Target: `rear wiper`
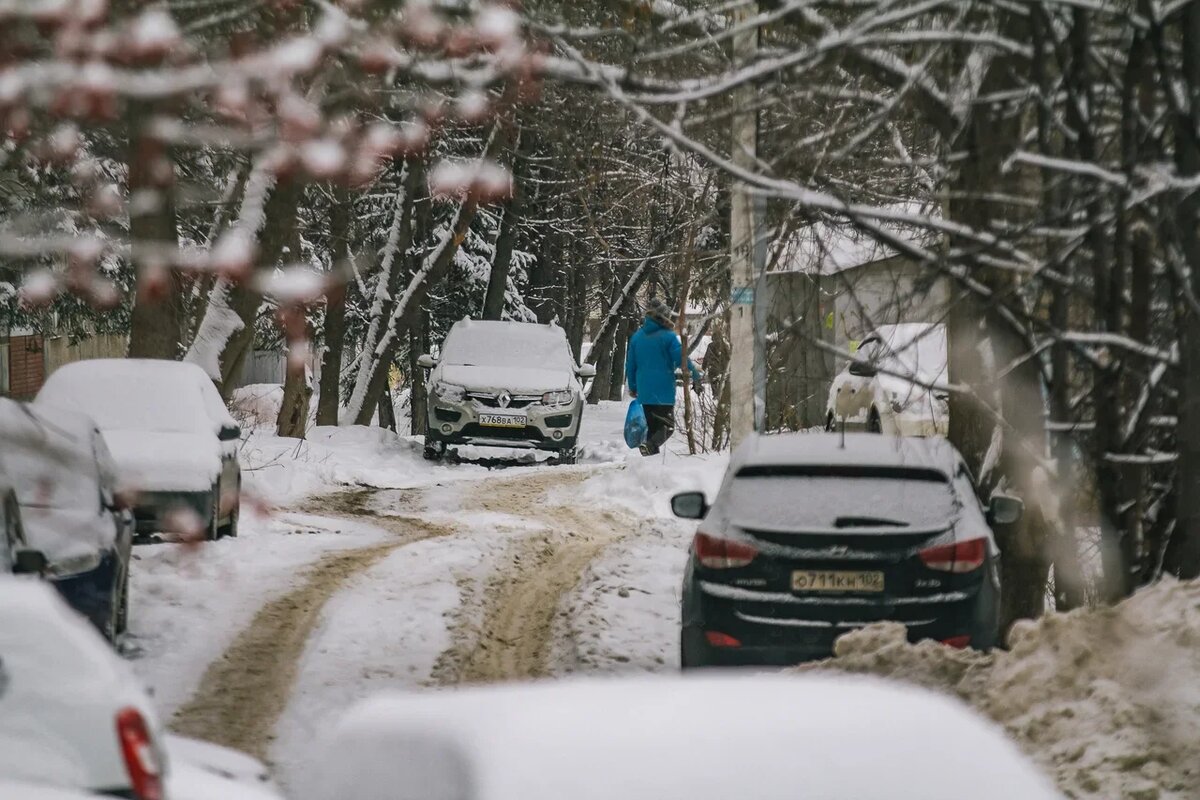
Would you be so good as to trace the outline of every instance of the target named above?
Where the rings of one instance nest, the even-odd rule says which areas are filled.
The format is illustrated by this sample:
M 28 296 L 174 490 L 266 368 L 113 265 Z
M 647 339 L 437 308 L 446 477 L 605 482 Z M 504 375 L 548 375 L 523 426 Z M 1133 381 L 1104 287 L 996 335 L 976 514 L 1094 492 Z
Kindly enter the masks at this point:
M 909 523 L 897 520 L 881 518 L 858 516 L 842 516 L 835 518 L 835 528 L 869 527 L 908 527 Z

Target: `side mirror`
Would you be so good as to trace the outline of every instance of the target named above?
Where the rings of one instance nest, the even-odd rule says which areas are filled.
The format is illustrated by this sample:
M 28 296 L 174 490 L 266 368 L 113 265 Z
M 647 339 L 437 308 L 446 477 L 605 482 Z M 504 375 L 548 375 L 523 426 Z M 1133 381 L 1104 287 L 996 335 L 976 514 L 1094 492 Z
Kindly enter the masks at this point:
M 438 361 L 431 354 L 421 354 L 417 360 L 417 364 L 421 369 L 430 370 L 436 367 Z
M 587 379 L 596 377 L 597 372 L 596 367 L 591 364 L 582 364 L 577 371 L 577 375 L 581 378 Z
M 1023 501 L 1016 497 L 1008 495 L 999 494 L 992 497 L 988 512 L 989 523 L 995 525 L 1009 525 L 1014 524 L 1022 518 L 1024 510 Z
M 42 575 L 48 567 L 48 561 L 43 551 L 25 548 L 14 551 L 13 574 Z
M 233 441 L 239 439 L 242 433 L 240 426 L 233 424 L 222 425 L 218 433 L 218 439 L 221 441 Z
M 851 361 L 848 370 L 851 375 L 863 377 L 874 377 L 878 374 L 878 370 L 871 364 L 858 361 Z
M 677 494 L 671 498 L 671 507 L 674 515 L 683 519 L 704 519 L 709 509 L 704 493 L 694 491 Z

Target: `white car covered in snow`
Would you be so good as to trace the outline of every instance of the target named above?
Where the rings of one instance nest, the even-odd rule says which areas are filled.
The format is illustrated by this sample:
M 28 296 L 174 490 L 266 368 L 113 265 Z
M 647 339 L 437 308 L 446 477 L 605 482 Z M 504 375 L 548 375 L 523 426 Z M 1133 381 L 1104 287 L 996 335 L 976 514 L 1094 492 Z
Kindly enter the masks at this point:
M 47 585 L 31 578 L 0 578 L 0 788 L 7 779 L 48 787 L 84 790 L 136 800 L 280 800 L 263 766 L 248 756 L 212 744 L 165 735 L 148 696 L 128 666 L 81 617 L 72 612 Z
M 945 386 L 947 375 L 947 345 L 946 330 L 943 324 L 901 323 L 880 326 L 860 343 L 852 359 L 833 380 L 827 403 L 826 430 L 834 431 L 844 424 L 849 429 L 904 436 L 947 436 L 949 420 L 948 394 L 936 387 Z
M 557 326 L 507 321 L 480 321 L 465 319 L 453 325 L 437 355 L 421 355 L 419 364 L 431 372 L 429 379 L 428 424 L 425 442 L 425 457 L 433 459 L 444 455 L 448 446 L 468 444 L 507 447 L 532 448 L 556 452 L 561 463 L 573 463 L 584 403 L 582 380 L 596 375 L 592 365 L 577 366 L 564 331 Z
M 351 710 L 320 747 L 317 764 L 297 800 L 800 800 L 1061 800 L 1061 795 L 1000 730 L 956 700 L 920 689 L 866 678 L 762 675 L 691 678 L 647 678 L 557 682 L 420 694 L 394 694 L 368 700 Z
M 86 414 L 96 421 L 116 463 L 121 486 L 135 498 L 134 512 L 138 534 L 145 535 L 166 531 L 187 532 L 199 528 L 211 539 L 238 533 L 240 477 L 236 446 L 241 432 L 206 373 L 195 364 L 155 360 L 127 359 L 96 359 L 67 364 L 53 373 L 36 396 L 36 407 L 59 408 Z

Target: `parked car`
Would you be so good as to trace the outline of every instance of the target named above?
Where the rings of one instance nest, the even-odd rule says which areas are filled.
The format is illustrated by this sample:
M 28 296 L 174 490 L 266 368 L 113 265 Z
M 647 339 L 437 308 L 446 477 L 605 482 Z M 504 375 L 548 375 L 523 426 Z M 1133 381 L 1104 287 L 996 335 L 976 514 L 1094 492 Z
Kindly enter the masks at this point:
M 300 800 L 773 800 L 1059 800 L 1062 796 L 1001 730 L 954 699 L 916 688 L 862 677 L 757 675 L 690 678 L 647 677 L 469 688 L 453 692 L 391 694 L 367 700 L 349 712 L 316 751 L 315 773 L 297 786 Z
M 121 486 L 133 499 L 133 511 L 139 537 L 197 526 L 211 539 L 237 535 L 241 476 L 236 452 L 241 429 L 229 414 L 213 384 L 201 368 L 190 363 L 135 359 L 94 359 L 67 364 L 51 374 L 34 402 L 39 408 L 61 408 L 87 414 L 96 421 L 115 460 Z
M 947 346 L 946 329 L 943 324 L 904 323 L 880 326 L 860 343 L 854 357 L 833 380 L 827 404 L 826 427 L 830 432 L 844 425 L 847 429 L 906 436 L 944 436 L 948 434 L 949 416 L 948 393 L 935 387 L 946 385 L 947 376 Z
M 13 798 L 13 800 L 100 800 L 100 796 L 95 794 L 36 785 L 32 783 L 12 781 L 0 778 L 0 798 Z
M 673 511 L 680 517 L 701 520 L 691 547 L 682 590 L 682 666 L 781 665 L 830 656 L 837 636 L 877 621 L 897 621 L 907 626 L 910 639 L 935 639 L 954 646 L 988 649 L 997 642 L 1000 591 L 999 554 L 990 524 L 1011 524 L 1021 516 L 1023 506 L 1016 498 L 998 495 L 985 511 L 964 460 L 947 440 L 822 433 L 754 436 L 737 449 L 711 508 L 702 492 L 687 492 L 672 498 Z
M 4 399 L 0 403 L 0 438 L 5 445 L 1 456 L 18 502 L 25 541 L 45 557 L 25 556 L 24 572 L 43 572 L 73 608 L 86 616 L 112 642 L 126 629 L 128 615 L 128 579 L 134 525 L 129 511 L 117 507 L 115 465 L 93 420 L 71 411 L 42 409 Z
M 146 693 L 126 663 L 44 583 L 26 578 L 0 578 L 0 788 L 5 780 L 24 781 L 41 786 L 78 789 L 135 800 L 281 800 L 263 765 L 250 757 L 213 744 L 165 734 Z
M 595 367 L 576 365 L 564 331 L 557 326 L 505 321 L 480 321 L 465 319 L 452 326 L 437 356 L 421 355 L 418 364 L 429 371 L 428 427 L 424 449 L 426 458 L 435 459 L 444 455 L 448 445 L 469 444 L 491 446 L 533 448 L 555 452 L 562 463 L 573 463 L 584 404 L 581 380 L 595 376 Z

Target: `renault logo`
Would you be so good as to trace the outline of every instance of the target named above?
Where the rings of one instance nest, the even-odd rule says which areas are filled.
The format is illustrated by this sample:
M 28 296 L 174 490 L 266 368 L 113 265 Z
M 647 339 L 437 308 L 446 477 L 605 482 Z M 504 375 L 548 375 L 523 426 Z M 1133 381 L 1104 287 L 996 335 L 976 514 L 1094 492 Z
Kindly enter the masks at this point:
M 497 398 L 497 403 L 500 408 L 507 408 L 511 405 L 512 397 L 508 392 L 504 391 L 499 394 Z

